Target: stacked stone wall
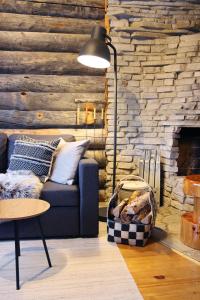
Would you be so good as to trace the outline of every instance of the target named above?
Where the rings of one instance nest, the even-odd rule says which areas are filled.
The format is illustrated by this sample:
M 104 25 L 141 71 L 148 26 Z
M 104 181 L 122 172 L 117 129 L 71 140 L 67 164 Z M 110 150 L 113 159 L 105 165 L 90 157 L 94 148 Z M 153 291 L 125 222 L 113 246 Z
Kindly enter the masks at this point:
M 200 16 L 200 4 L 196 1 L 179 1 L 175 2 L 169 1 L 117 1 L 109 1 L 108 12 L 110 20 L 112 40 L 118 50 L 118 135 L 117 176 L 118 180 L 131 173 L 138 174 L 138 158 L 144 154 L 144 150 L 156 149 L 160 151 L 162 168 L 162 195 L 164 203 L 180 208 L 180 202 L 173 192 L 173 185 L 177 172 L 178 140 L 181 127 L 200 127 L 200 33 L 193 33 L 191 28 L 199 28 L 197 15 Z M 108 88 L 108 107 L 107 112 L 108 134 L 106 143 L 107 159 L 108 192 L 110 191 L 112 172 L 113 150 L 113 71 L 111 67 L 107 72 Z M 181 32 L 178 28 L 180 23 L 189 25 Z M 190 198 L 187 204 L 181 203 L 181 207 L 187 209 L 191 202 Z M 164 23 L 173 27 L 169 30 L 165 28 Z M 157 17 L 155 12 L 160 12 Z M 161 22 L 163 26 L 159 29 Z M 134 31 L 137 26 L 138 31 Z M 153 32 L 153 35 L 148 34 Z

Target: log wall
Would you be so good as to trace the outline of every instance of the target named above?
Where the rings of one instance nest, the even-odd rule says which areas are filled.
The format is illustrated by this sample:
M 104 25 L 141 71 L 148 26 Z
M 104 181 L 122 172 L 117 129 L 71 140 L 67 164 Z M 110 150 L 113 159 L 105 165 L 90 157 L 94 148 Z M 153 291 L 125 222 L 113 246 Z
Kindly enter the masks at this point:
M 77 56 L 81 47 L 89 38 L 92 27 L 98 24 L 102 24 L 104 21 L 105 12 L 103 0 L 89 0 L 85 1 L 81 0 L 72 1 L 56 0 L 29 1 L 21 0 L 0 0 L 0 128 L 22 128 L 31 127 L 35 128 L 54 127 L 75 127 L 77 122 L 76 114 L 77 108 L 77 99 L 88 102 L 95 102 L 95 98 L 104 105 L 105 99 L 104 93 L 105 87 L 105 71 L 85 67 L 77 62 Z
M 0 0 L 0 130 L 11 134 L 15 132 L 39 132 L 47 134 L 63 132 L 73 133 L 77 139 L 89 138 L 93 141 L 86 156 L 93 157 L 100 163 L 100 186 L 104 190 L 105 182 L 105 133 L 104 129 L 105 85 L 105 71 L 87 68 L 77 62 L 77 56 L 82 46 L 89 38 L 92 27 L 98 24 L 104 24 L 105 10 L 104 0 L 33 0 Z M 96 120 L 90 125 L 85 125 L 85 106 L 88 102 L 94 104 L 96 109 Z M 77 123 L 77 112 L 79 108 L 79 119 Z M 104 194 L 103 190 L 99 194 Z

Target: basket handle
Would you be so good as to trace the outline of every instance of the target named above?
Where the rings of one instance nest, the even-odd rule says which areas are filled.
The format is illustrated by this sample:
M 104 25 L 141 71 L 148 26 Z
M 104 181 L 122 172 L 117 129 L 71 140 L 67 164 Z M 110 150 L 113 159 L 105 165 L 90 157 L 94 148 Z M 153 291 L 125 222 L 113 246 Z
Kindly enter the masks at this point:
M 134 175 L 128 175 L 124 177 L 120 180 L 120 183 L 125 180 L 132 179 L 139 180 L 145 182 L 145 181 L 142 177 Z
M 149 191 L 152 191 L 152 187 L 149 185 L 150 184 L 146 182 L 142 177 L 134 175 L 128 175 L 124 177 L 120 180 L 120 181 L 116 187 L 116 190 L 122 185 L 123 181 L 130 179 L 132 179 L 144 182 L 148 185 Z

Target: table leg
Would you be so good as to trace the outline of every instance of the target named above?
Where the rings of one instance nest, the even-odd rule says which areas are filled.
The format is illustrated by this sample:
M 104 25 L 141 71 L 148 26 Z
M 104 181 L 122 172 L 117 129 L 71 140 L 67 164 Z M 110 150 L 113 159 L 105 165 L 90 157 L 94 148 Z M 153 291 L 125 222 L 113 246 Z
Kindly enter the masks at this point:
M 43 231 L 42 226 L 40 219 L 40 217 L 37 217 L 37 221 L 39 226 L 41 236 L 43 243 L 43 244 L 45 251 L 49 267 L 53 267 L 52 266 L 50 258 L 48 251 L 48 250 L 45 239 Z
M 16 273 L 16 289 L 18 290 L 20 289 L 19 280 L 19 260 L 20 250 L 20 246 L 18 230 L 18 224 L 16 220 L 14 222 L 14 228 L 15 244 L 15 257 Z

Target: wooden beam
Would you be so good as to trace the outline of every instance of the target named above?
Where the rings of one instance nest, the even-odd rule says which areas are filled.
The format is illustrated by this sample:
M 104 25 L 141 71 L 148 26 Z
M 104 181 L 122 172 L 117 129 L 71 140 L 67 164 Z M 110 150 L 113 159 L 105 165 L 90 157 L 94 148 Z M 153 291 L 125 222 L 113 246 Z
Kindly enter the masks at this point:
M 105 103 L 105 97 L 103 93 L 54 93 L 20 92 L 0 92 L 0 110 L 40 110 L 44 110 L 48 108 L 49 111 L 75 111 L 77 108 L 77 101 L 80 102 L 79 106 L 83 106 L 84 102 L 92 102 L 96 103 L 97 110 L 100 110 Z
M 15 92 L 29 91 L 36 92 L 55 92 L 64 93 L 62 92 L 71 93 L 103 93 L 105 88 L 105 78 L 98 76 L 72 76 L 42 75 L 0 75 L 0 92 L 8 92 L 6 91 Z
M 59 52 L 63 52 L 78 53 L 84 44 L 89 39 L 90 35 L 84 34 L 69 34 L 49 33 L 27 32 L 5 31 L 0 31 L 0 50 L 24 51 L 38 51 Z
M 22 14 L 37 15 L 55 16 L 60 17 L 65 17 L 85 19 L 93 19 L 95 20 L 100 19 L 104 19 L 104 8 L 99 8 L 87 6 L 65 5 L 60 4 L 56 3 L 50 3 L 30 1 L 16 0 L 0 0 L 0 11 L 3 12 Z
M 103 24 L 103 21 L 97 20 L 92 20 L 73 18 L 54 17 L 48 16 L 29 15 L 23 14 L 4 13 L 0 13 L 0 30 L 11 31 L 23 31 L 38 32 L 71 33 L 75 33 L 82 34 L 80 33 L 90 34 L 93 26 Z
M 105 71 L 102 69 L 89 68 L 77 62 L 77 58 L 78 54 L 71 53 L 41 52 L 36 52 L 14 51 L 0 51 L 0 73 L 3 74 L 13 73 L 14 74 L 38 74 L 63 75 L 67 74 L 76 75 L 104 75 Z
M 5 127 L 0 129 L 0 132 L 5 132 L 8 136 L 12 134 L 22 134 L 27 135 L 25 134 L 44 135 L 57 135 L 70 134 L 74 135 L 77 141 L 85 139 L 89 139 L 90 141 L 89 149 L 92 150 L 104 150 L 105 148 L 106 130 L 102 128 L 103 129 L 92 129 L 84 128 L 86 129 L 66 128 L 57 128 L 37 129 L 33 129 L 35 128 L 29 129 L 23 129 L 17 128 L 19 129 L 13 128 L 14 129 L 5 128 Z
M 84 139 L 87 139 L 94 140 L 94 135 L 96 139 L 101 139 L 105 140 L 107 133 L 105 129 L 93 129 L 83 128 L 78 129 L 74 128 L 75 129 L 63 128 L 49 128 L 47 129 L 2 129 L 1 128 L 0 133 L 4 132 L 5 133 L 9 136 L 12 134 L 22 134 L 27 135 L 25 134 L 42 135 L 62 135 L 69 134 L 74 135 L 77 141 Z
M 36 111 L 28 111 L 6 110 L 0 110 L 0 128 L 58 128 L 76 126 L 76 111 L 50 111 L 46 110 Z M 102 120 L 98 117 L 98 113 L 96 123 L 98 125 L 102 124 Z M 80 125 L 84 125 L 84 117 L 83 120 L 80 120 Z
M 99 165 L 100 166 L 98 167 L 102 169 L 106 167 L 106 158 L 105 151 L 103 150 L 87 150 L 84 156 L 90 158 L 94 158 L 98 163 Z M 102 176 L 104 178 L 104 182 L 106 176 L 104 172 L 101 172 Z
M 70 5 L 83 6 L 95 7 L 104 8 L 105 5 L 104 0 L 34 0 L 34 2 L 50 3 L 54 3 L 66 5 Z M 32 0 L 28 0 L 30 1 Z

